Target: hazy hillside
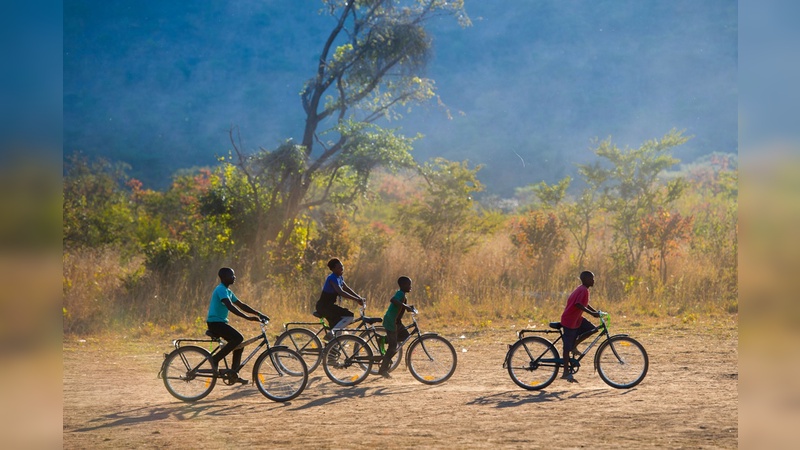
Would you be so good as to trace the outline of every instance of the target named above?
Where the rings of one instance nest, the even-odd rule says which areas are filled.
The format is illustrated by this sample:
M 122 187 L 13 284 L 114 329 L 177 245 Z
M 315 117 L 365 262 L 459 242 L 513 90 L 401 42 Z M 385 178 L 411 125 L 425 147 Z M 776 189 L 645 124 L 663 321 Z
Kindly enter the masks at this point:
M 434 25 L 435 53 L 427 75 L 435 79 L 443 101 L 450 107 L 454 118 L 448 121 L 441 109 L 416 109 L 398 124 L 406 134 L 424 133 L 414 153 L 419 161 L 435 156 L 486 164 L 480 176 L 491 192 L 508 196 L 516 186 L 559 178 L 572 170 L 574 163 L 590 161 L 590 138 L 612 136 L 620 146 L 636 146 L 675 127 L 696 137 L 675 153 L 686 162 L 711 151 L 737 152 L 737 1 L 544 1 L 466 2 L 474 26 L 465 30 L 447 21 Z M 133 175 L 152 187 L 163 187 L 178 168 L 213 164 L 216 156 L 228 152 L 228 128 L 239 125 L 247 149 L 272 148 L 285 138 L 297 138 L 304 122 L 298 92 L 310 74 L 332 20 L 317 13 L 321 3 L 315 0 L 214 2 L 106 1 L 71 0 L 64 3 L 64 154 L 79 151 L 130 163 Z

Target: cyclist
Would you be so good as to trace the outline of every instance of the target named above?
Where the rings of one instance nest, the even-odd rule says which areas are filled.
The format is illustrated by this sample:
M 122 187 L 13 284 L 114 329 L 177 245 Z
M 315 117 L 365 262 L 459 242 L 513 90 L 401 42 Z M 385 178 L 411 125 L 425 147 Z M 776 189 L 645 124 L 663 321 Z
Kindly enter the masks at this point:
M 412 311 L 413 307 L 407 304 L 406 293 L 410 292 L 412 288 L 412 281 L 409 277 L 401 276 L 397 281 L 399 289 L 390 300 L 389 306 L 383 318 L 383 324 L 387 334 L 386 336 L 387 348 L 378 373 L 385 378 L 392 378 L 388 370 L 391 363 L 391 359 L 396 353 L 398 342 L 404 341 L 409 335 L 406 327 L 402 324 L 401 319 L 405 311 Z
M 364 307 L 366 299 L 360 296 L 347 285 L 343 278 L 344 266 L 338 258 L 333 258 L 326 264 L 332 273 L 325 280 L 320 297 L 316 304 L 316 311 L 323 316 L 336 334 L 342 329 L 354 321 L 354 315 L 351 311 L 336 304 L 337 297 L 347 298 L 355 301 Z M 326 336 L 327 339 L 333 336 Z
M 570 360 L 569 356 L 579 343 L 595 332 L 595 326 L 585 318 L 582 317 L 583 311 L 595 317 L 600 317 L 599 312 L 589 305 L 589 288 L 594 285 L 594 274 L 589 271 L 585 271 L 580 274 L 581 285 L 576 288 L 569 297 L 563 313 L 561 317 L 561 325 L 563 329 L 563 348 L 564 372 L 561 378 L 566 380 L 572 383 L 577 382 L 571 373 Z
M 207 319 L 207 326 L 211 333 L 224 339 L 226 343 L 217 354 L 213 356 L 214 367 L 218 367 L 220 361 L 232 351 L 233 356 L 232 367 L 235 372 L 239 366 L 244 349 L 238 347 L 243 341 L 245 337 L 228 323 L 228 316 L 229 312 L 250 321 L 257 321 L 268 320 L 267 316 L 249 306 L 240 300 L 236 296 L 229 288 L 236 280 L 234 270 L 227 267 L 219 269 L 218 275 L 221 282 L 214 290 L 211 297 Z M 240 378 L 237 372 L 236 377 L 238 383 L 247 384 L 248 380 Z M 255 315 L 249 316 L 244 312 Z

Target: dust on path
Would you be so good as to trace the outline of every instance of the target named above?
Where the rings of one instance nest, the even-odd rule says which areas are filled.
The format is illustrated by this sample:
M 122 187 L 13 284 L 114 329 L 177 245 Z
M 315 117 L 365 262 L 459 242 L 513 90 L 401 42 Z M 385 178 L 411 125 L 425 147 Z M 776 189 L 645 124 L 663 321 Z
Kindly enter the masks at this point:
M 321 368 L 311 374 L 308 388 L 296 399 L 285 404 L 272 402 L 261 395 L 254 386 L 231 387 L 219 384 L 207 398 L 191 405 L 171 397 L 156 374 L 166 351 L 170 351 L 169 340 L 118 340 L 108 347 L 95 340 L 80 343 L 77 338 L 66 338 L 63 347 L 63 448 L 223 448 L 252 446 L 258 448 L 347 448 L 385 446 L 391 448 L 549 448 L 553 447 L 646 448 L 736 448 L 738 444 L 738 400 L 737 333 L 736 324 L 712 327 L 672 325 L 653 330 L 642 327 L 627 330 L 647 348 L 651 369 L 642 384 L 630 390 L 617 390 L 605 385 L 587 364 L 577 375 L 580 384 L 570 384 L 557 380 L 544 391 L 528 391 L 518 388 L 501 367 L 507 345 L 515 340 L 514 329 L 486 330 L 479 333 L 443 333 L 457 348 L 459 360 L 455 375 L 443 385 L 430 387 L 416 382 L 402 363 L 390 381 L 372 376 L 355 387 L 341 387 L 328 380 Z

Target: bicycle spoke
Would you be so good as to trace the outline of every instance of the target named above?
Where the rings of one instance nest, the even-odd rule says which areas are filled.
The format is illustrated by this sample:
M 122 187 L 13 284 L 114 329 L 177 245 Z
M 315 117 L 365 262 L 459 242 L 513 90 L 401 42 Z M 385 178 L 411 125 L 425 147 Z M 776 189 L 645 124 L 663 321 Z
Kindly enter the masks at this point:
M 457 358 L 455 350 L 449 342 L 441 336 L 435 335 L 427 335 L 412 344 L 408 351 L 407 362 L 410 371 L 415 378 L 419 381 L 426 384 L 436 384 L 444 382 L 451 377 L 455 370 L 457 363 Z
M 531 390 L 543 389 L 553 382 L 558 372 L 559 364 L 556 351 L 550 342 L 540 337 L 531 336 L 522 339 L 511 347 L 507 356 L 507 368 L 510 378 L 520 387 Z
M 217 381 L 209 357 L 209 353 L 202 348 L 191 346 L 187 346 L 176 350 L 167 357 L 164 368 L 163 380 L 168 392 L 177 398 L 184 401 L 196 401 L 202 399 L 210 393 Z M 208 373 L 201 373 L 204 369 Z

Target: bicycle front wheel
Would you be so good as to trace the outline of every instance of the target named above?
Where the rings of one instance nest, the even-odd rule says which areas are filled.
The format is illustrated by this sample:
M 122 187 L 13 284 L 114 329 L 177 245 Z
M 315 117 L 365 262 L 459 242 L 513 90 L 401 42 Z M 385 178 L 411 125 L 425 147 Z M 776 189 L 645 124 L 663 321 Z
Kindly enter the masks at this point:
M 376 331 L 368 330 L 364 330 L 359 336 L 369 344 L 375 356 L 382 354 L 377 340 L 379 336 L 383 336 L 378 332 L 383 331 L 385 335 L 385 330 L 381 327 L 376 327 Z M 402 346 L 398 345 L 396 353 L 392 358 L 392 360 L 388 370 L 391 372 L 395 370 L 399 365 L 402 357 Z M 374 375 L 378 374 L 380 367 L 380 363 L 377 363 L 372 366 L 370 373 Z
M 559 364 L 558 354 L 554 346 L 546 339 L 536 336 L 530 336 L 519 340 L 509 349 L 506 362 L 509 375 L 514 383 L 527 390 L 536 390 L 543 389 L 551 384 L 558 374 Z
M 353 386 L 363 381 L 369 374 L 373 364 L 373 353 L 369 345 L 360 337 L 353 335 L 340 335 L 328 343 L 323 352 L 323 359 L 322 364 L 325 372 L 332 381 L 343 386 Z
M 305 389 L 308 381 L 308 373 L 307 366 L 300 354 L 293 350 L 283 347 L 273 347 L 261 354 L 255 362 L 253 370 L 253 379 L 259 391 L 270 400 L 284 402 L 294 399 Z
M 163 365 L 163 381 L 166 388 L 171 395 L 185 402 L 194 402 L 206 397 L 213 389 L 217 380 L 217 377 L 210 354 L 207 350 L 196 346 L 184 346 L 173 351 L 166 358 Z
M 607 384 L 615 388 L 622 389 L 632 388 L 640 383 L 646 375 L 649 367 L 649 359 L 644 347 L 635 339 L 625 336 L 612 336 L 598 348 L 595 358 L 595 362 L 600 378 Z
M 423 335 L 411 344 L 406 355 L 406 363 L 412 376 L 419 381 L 425 384 L 433 385 L 445 382 L 454 374 L 457 364 L 457 354 L 451 343 L 446 339 L 437 335 Z
M 276 346 L 284 346 L 296 351 L 300 354 L 306 363 L 309 373 L 312 373 L 319 365 L 321 361 L 322 344 L 317 335 L 310 330 L 303 328 L 294 328 L 286 331 L 279 336 L 276 341 Z

